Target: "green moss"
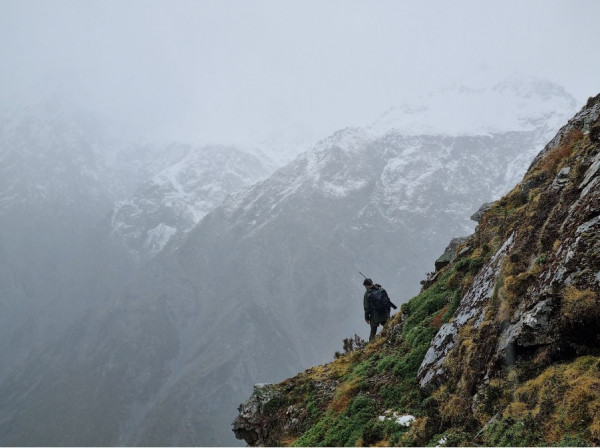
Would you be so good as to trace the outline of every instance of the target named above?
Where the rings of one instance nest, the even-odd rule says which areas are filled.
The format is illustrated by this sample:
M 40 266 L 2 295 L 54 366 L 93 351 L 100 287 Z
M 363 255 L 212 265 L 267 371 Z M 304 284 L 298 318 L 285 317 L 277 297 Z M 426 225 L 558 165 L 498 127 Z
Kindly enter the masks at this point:
M 369 421 L 363 429 L 361 436 L 363 442 L 363 446 L 369 446 L 373 445 L 384 438 L 386 434 L 386 427 L 385 423 L 378 421 Z
M 435 314 L 441 310 L 452 298 L 452 290 L 445 287 L 448 280 L 453 273 L 452 269 L 444 275 L 438 282 L 408 302 L 408 315 L 404 324 L 403 334 L 405 335 L 417 325 L 422 325 L 426 319 L 431 320 Z
M 419 415 L 424 413 L 423 405 L 429 403 L 422 394 L 416 381 L 412 380 L 413 381 L 400 381 L 395 383 L 384 385 L 379 391 L 380 396 L 384 401 L 384 406 L 387 408 L 401 409 L 405 412 L 415 415 Z
M 396 375 L 405 378 L 415 378 L 419 367 L 429 347 L 429 342 L 435 335 L 437 329 L 430 327 L 426 329 L 430 337 L 428 341 L 424 342 L 420 345 L 415 347 L 397 363 L 393 370 Z
M 443 323 L 447 323 L 454 314 L 456 311 L 460 303 L 462 296 L 461 291 L 459 290 L 454 291 L 454 292 L 450 301 L 450 306 L 447 311 L 443 314 L 442 321 Z
M 581 447 L 592 446 L 587 439 L 577 435 L 565 435 L 561 440 L 556 446 L 565 447 Z
M 324 446 L 319 443 L 324 439 L 324 438 L 327 431 L 331 426 L 335 419 L 332 414 L 328 413 L 316 423 L 310 426 L 309 430 L 307 431 L 299 438 L 293 443 L 293 446 Z
M 376 404 L 373 399 L 365 396 L 359 395 L 353 399 L 351 403 L 343 413 L 336 415 L 331 412 L 327 412 L 318 422 L 313 425 L 298 439 L 294 442 L 294 446 L 355 446 L 358 440 L 362 435 L 368 423 L 375 421 L 376 413 Z
M 351 369 L 348 375 L 344 379 L 347 381 L 351 380 L 356 377 L 363 378 L 371 376 L 374 372 L 376 368 L 375 365 L 375 361 L 374 357 L 368 357 L 353 367 Z
M 376 368 L 377 372 L 381 373 L 381 372 L 393 370 L 396 364 L 401 360 L 401 356 L 398 354 L 392 354 L 387 356 L 386 356 L 380 360 L 377 364 Z
M 466 258 L 462 259 L 456 263 L 455 268 L 458 272 L 467 272 L 476 273 L 483 265 L 483 260 L 480 256 L 475 258 Z
M 505 418 L 498 422 L 492 424 L 486 429 L 485 433 L 486 445 L 499 446 L 534 446 L 543 444 L 543 440 L 536 427 L 534 419 L 529 415 L 522 420 L 517 420 L 511 417 Z

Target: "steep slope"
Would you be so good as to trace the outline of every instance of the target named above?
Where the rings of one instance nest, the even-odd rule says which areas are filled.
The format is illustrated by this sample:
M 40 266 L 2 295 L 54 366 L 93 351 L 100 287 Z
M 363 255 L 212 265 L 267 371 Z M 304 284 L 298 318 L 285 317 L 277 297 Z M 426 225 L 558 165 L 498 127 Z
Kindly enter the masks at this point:
M 100 286 L 91 293 L 83 285 L 77 295 L 89 306 L 13 370 L 0 390 L 4 405 L 0 410 L 2 444 L 79 444 L 207 445 L 236 443 L 228 429 L 236 407 L 255 381 L 278 381 L 308 366 L 328 360 L 344 336 L 369 329 L 362 320 L 359 270 L 376 276 L 400 302 L 419 290 L 418 279 L 451 236 L 470 233 L 474 226 L 466 217 L 504 185 L 513 161 L 540 143 L 546 128 L 542 119 L 533 129 L 504 129 L 479 135 L 407 135 L 390 129 L 381 135 L 362 129 L 345 129 L 328 138 L 267 179 L 227 199 L 187 233 L 181 244 L 171 245 L 143 265 L 143 272 L 133 271 L 109 253 L 97 258 L 94 273 Z M 152 221 L 174 191 L 167 183 L 152 182 L 132 200 L 144 218 L 133 231 L 146 232 L 166 221 Z M 61 409 L 41 425 L 45 409 Z M 164 186 L 156 197 L 146 195 L 157 185 Z M 389 251 L 391 240 L 397 248 Z
M 223 434 L 232 416 L 225 404 L 243 398 L 245 389 L 251 382 L 280 380 L 303 367 L 329 359 L 343 337 L 365 326 L 361 319 L 358 269 L 376 273 L 400 301 L 419 289 L 416 280 L 451 235 L 473 231 L 467 217 L 505 181 L 507 165 L 527 147 L 538 145 L 540 129 L 478 136 L 407 136 L 391 131 L 380 137 L 362 129 L 346 129 L 336 133 L 264 181 L 227 199 L 224 204 L 206 216 L 190 233 L 177 251 L 155 259 L 150 274 L 145 280 L 153 296 L 170 304 L 169 317 L 180 332 L 176 366 L 164 387 L 164 399 L 148 401 L 143 422 L 133 440 L 156 444 L 179 444 L 183 437 L 196 443 L 234 443 Z M 390 240 L 397 241 L 399 251 L 383 251 Z M 180 426 L 182 421 L 194 421 L 194 425 Z M 176 407 L 179 418 L 169 419 Z M 215 387 L 224 398 L 215 399 Z M 211 378 L 220 377 L 218 388 Z
M 489 198 L 490 189 L 505 176 L 498 167 L 505 165 L 514 141 L 531 141 L 531 136 L 517 133 L 485 137 L 444 138 L 440 137 L 407 137 L 391 134 L 373 142 L 358 129 L 343 130 L 265 181 L 233 197 L 203 219 L 172 257 L 156 260 L 155 276 L 160 272 L 160 285 L 148 279 L 175 310 L 196 297 L 198 310 L 184 317 L 174 316 L 175 327 L 196 326 L 195 339 L 185 338 L 178 351 L 187 372 L 220 372 L 220 392 L 229 399 L 242 399 L 245 387 L 256 381 L 273 381 L 289 376 L 297 369 L 329 359 L 343 337 L 365 326 L 361 319 L 358 269 L 377 273 L 397 298 L 417 291 L 416 276 L 425 269 L 427 256 L 438 252 L 450 234 L 465 233 L 473 229 L 464 217 L 478 207 L 465 200 L 473 195 L 477 204 Z M 207 420 L 223 422 L 229 411 L 214 403 L 214 385 L 188 375 L 169 387 L 175 396 L 194 387 L 196 402 L 178 403 L 185 420 L 208 417 L 203 409 L 217 408 Z M 143 427 L 156 427 L 156 421 L 163 421 L 161 432 L 143 430 L 143 440 L 157 444 L 174 444 L 181 429 L 178 422 L 166 423 L 173 405 L 155 404 Z M 204 427 L 199 423 L 185 429 L 190 438 L 203 444 L 226 438 L 209 439 L 197 429 Z M 381 250 L 390 239 L 396 241 L 400 250 L 390 252 Z M 474 178 L 482 179 L 481 184 L 466 181 Z M 472 169 L 481 170 L 481 176 L 473 175 Z M 219 431 L 227 428 L 222 422 Z
M 600 368 L 600 317 L 597 312 L 600 293 L 599 219 L 600 207 L 600 95 L 572 119 L 535 159 L 521 183 L 504 197 L 489 206 L 481 216 L 475 233 L 454 249 L 448 263 L 425 282 L 423 291 L 402 307 L 379 339 L 362 349 L 350 350 L 330 364 L 313 368 L 279 384 L 257 386 L 251 398 L 240 406 L 233 431 L 251 445 L 472 445 L 529 445 L 570 444 L 597 445 L 600 441 L 600 396 L 598 392 Z

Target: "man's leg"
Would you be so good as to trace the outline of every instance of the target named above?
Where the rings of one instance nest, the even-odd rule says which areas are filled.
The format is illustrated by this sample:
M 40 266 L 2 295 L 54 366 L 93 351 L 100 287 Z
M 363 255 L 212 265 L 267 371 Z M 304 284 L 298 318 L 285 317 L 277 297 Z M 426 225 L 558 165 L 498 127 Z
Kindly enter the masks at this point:
M 377 330 L 377 328 L 379 324 L 371 322 L 370 324 L 371 328 L 370 336 L 369 338 L 369 342 L 370 342 L 375 338 Z

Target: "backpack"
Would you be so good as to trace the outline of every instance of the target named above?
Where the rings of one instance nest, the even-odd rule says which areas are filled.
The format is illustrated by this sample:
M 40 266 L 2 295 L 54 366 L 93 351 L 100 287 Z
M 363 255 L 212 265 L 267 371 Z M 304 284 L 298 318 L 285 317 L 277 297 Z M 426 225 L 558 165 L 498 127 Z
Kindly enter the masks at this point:
M 383 288 L 379 287 L 373 291 L 368 294 L 370 307 L 372 310 L 383 311 L 387 312 L 390 307 L 389 299 L 387 293 Z

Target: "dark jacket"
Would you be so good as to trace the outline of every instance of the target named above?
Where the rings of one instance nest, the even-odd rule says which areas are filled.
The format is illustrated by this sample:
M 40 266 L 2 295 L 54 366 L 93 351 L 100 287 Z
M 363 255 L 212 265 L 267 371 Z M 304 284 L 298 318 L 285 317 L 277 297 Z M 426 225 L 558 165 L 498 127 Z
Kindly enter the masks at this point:
M 390 305 L 384 310 L 379 310 L 371 309 L 369 298 L 369 293 L 376 289 L 373 287 L 367 287 L 365 293 L 363 303 L 364 301 L 365 320 L 369 320 L 372 324 L 377 324 L 385 322 L 389 319 L 390 315 Z

